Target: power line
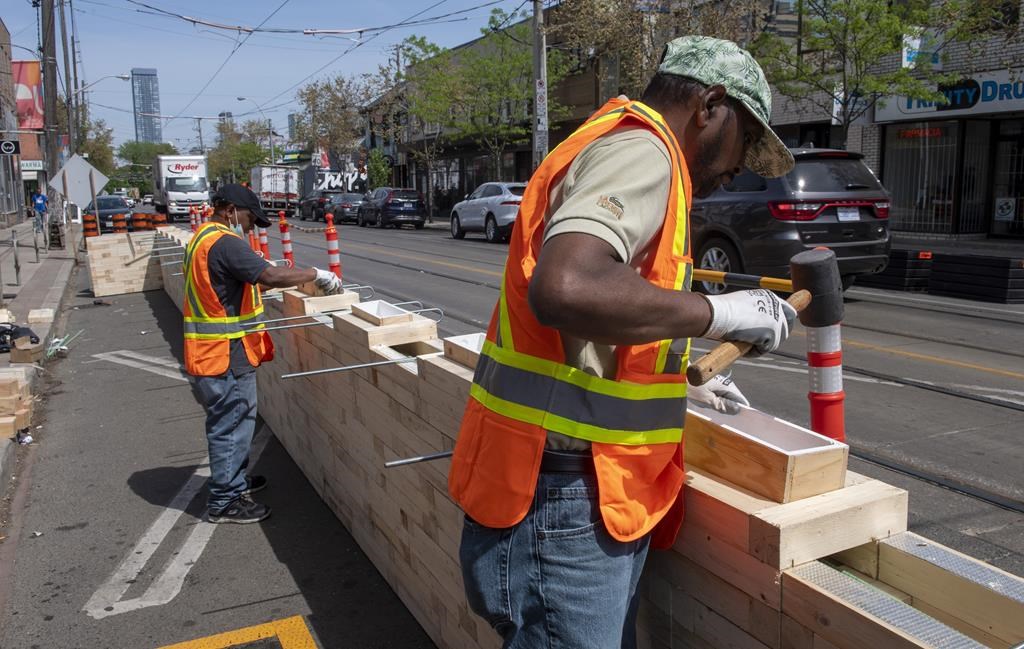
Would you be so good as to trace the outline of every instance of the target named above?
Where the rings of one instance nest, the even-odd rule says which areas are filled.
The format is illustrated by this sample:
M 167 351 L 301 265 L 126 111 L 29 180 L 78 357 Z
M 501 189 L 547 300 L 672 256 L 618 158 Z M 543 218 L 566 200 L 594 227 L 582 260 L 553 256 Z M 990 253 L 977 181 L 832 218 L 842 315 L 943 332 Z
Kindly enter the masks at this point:
M 278 98 L 301 85 L 327 68 L 332 65 L 352 51 L 387 32 L 385 30 L 377 33 L 365 40 L 361 40 L 349 47 L 336 57 L 330 61 L 288 88 L 267 100 L 267 102 L 272 101 Z M 403 26 L 423 14 L 447 2 L 447 0 L 439 0 L 425 9 L 418 12 L 394 26 L 397 27 Z
M 177 115 L 166 122 L 164 126 L 168 125 L 195 102 L 223 69 L 235 54 L 253 34 L 249 33 L 239 42 L 235 46 L 228 55 L 203 86 L 196 94 L 177 114 Z M 259 26 L 262 26 L 281 10 L 291 0 L 283 0 L 283 2 L 261 22 Z M 127 0 L 130 2 L 135 2 L 135 0 Z

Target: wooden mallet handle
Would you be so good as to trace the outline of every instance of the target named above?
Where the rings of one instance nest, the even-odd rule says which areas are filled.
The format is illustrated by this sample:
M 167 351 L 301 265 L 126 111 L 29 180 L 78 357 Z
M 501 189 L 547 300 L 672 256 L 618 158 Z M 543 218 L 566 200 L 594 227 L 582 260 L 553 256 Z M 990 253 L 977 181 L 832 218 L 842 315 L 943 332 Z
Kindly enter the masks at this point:
M 687 370 L 687 377 L 689 384 L 699 386 L 704 384 L 713 377 L 726 369 L 734 362 L 747 353 L 752 347 L 751 343 L 726 341 L 721 343 L 694 363 L 690 364 Z M 810 291 L 801 290 L 792 294 L 787 300 L 799 313 L 810 303 L 811 297 Z

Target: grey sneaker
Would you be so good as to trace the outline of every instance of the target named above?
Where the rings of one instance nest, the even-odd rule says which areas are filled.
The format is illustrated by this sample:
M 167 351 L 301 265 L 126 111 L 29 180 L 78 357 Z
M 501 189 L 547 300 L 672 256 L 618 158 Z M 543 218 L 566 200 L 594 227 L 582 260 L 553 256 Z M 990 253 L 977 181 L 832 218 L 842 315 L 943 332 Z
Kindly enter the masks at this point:
M 242 495 L 222 510 L 208 510 L 207 518 L 210 523 L 231 523 L 246 524 L 259 522 L 270 516 L 271 510 L 268 506 L 254 502 L 248 495 Z

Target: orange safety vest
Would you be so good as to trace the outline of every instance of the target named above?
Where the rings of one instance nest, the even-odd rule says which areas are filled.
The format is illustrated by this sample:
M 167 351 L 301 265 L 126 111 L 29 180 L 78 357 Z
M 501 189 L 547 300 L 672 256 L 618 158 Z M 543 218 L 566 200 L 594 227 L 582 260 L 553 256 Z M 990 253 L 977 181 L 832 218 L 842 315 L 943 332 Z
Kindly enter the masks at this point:
M 185 289 L 184 320 L 184 346 L 186 370 L 193 376 L 219 376 L 229 369 L 231 340 L 241 339 L 249 362 L 255 367 L 264 361 L 272 360 L 274 350 L 272 340 L 266 332 L 250 330 L 264 328 L 260 322 L 264 311 L 261 296 L 257 285 L 246 285 L 242 300 L 241 311 L 237 316 L 228 316 L 213 287 L 208 268 L 208 257 L 213 245 L 223 236 L 239 236 L 228 227 L 212 221 L 199 226 L 186 248 L 184 264 Z
M 495 308 L 477 366 L 449 473 L 449 492 L 469 516 L 481 524 L 498 529 L 521 522 L 531 507 L 548 430 L 590 441 L 598 481 L 600 509 L 605 526 L 613 537 L 624 542 L 642 537 L 662 522 L 652 540 L 656 548 L 671 545 L 682 521 L 683 451 L 682 438 L 686 407 L 686 369 L 690 339 L 668 340 L 616 347 L 617 369 L 615 380 L 598 377 L 566 365 L 561 336 L 556 329 L 540 325 L 528 304 L 528 288 L 541 248 L 550 191 L 587 144 L 618 128 L 637 125 L 649 129 L 660 138 L 670 154 L 672 179 L 664 222 L 654 242 L 657 251 L 646 259 L 638 272 L 651 283 L 666 289 L 689 290 L 692 272 L 688 220 L 690 180 L 678 143 L 659 113 L 639 102 L 616 99 L 609 101 L 544 160 L 528 183 L 513 232 L 499 302 Z

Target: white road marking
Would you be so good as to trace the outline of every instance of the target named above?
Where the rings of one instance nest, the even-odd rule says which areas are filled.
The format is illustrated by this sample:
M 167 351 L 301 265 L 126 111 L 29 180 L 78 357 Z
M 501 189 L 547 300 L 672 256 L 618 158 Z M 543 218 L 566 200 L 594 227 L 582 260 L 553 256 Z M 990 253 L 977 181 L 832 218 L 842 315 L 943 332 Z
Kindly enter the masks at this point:
M 210 473 L 208 458 L 204 455 L 199 466 L 107 580 L 95 592 L 83 608 L 90 617 L 98 619 L 148 607 L 163 605 L 173 600 L 180 592 L 187 574 L 202 554 L 217 526 L 202 519 L 197 519 L 191 532 L 181 547 L 175 552 L 160 574 L 140 597 L 126 600 L 121 599 L 130 587 L 137 579 L 189 504 L 203 488 Z M 263 451 L 270 436 L 264 427 L 258 432 L 252 448 L 250 464 L 255 464 Z
M 91 355 L 93 358 L 139 369 L 170 378 L 188 382 L 189 378 L 182 370 L 180 364 L 170 359 L 148 356 L 125 350 Z
M 748 360 L 742 359 L 735 361 L 733 365 L 749 366 L 758 368 L 807 375 L 806 365 L 796 362 L 762 358 L 757 360 Z M 905 384 L 851 374 L 843 372 L 843 380 L 848 381 L 899 387 L 905 387 Z M 705 353 L 710 350 L 692 347 L 690 351 Z

